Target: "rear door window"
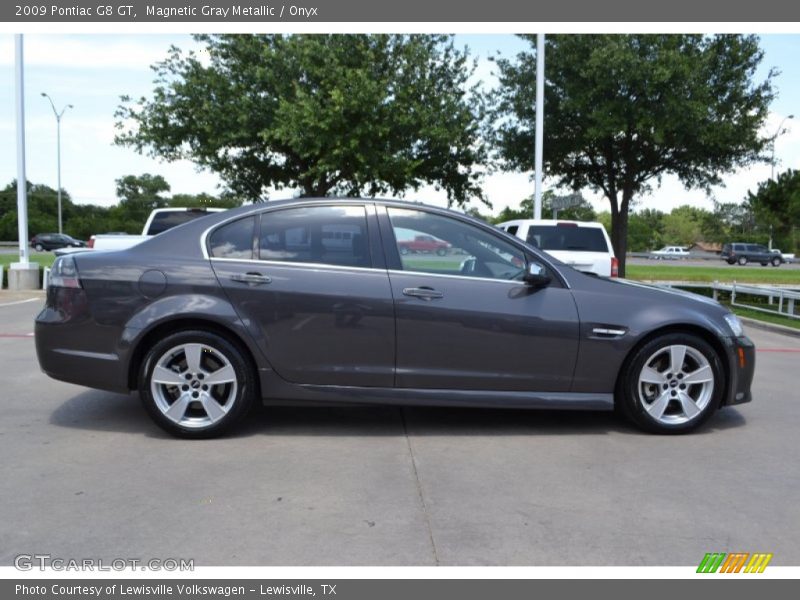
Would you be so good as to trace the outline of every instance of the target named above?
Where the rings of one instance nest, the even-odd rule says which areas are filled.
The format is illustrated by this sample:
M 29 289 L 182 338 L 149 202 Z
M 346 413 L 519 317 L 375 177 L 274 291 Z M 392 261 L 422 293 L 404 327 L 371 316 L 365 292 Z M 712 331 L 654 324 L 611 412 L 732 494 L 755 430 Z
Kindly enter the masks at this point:
M 368 268 L 373 267 L 369 250 L 366 211 L 363 206 L 323 206 L 301 207 L 262 213 L 259 240 L 260 260 L 300 263 L 309 263 Z
M 526 242 L 540 249 L 547 251 L 552 250 L 596 252 L 608 253 L 609 249 L 604 235 L 601 229 L 592 227 L 584 227 L 564 225 L 532 225 L 529 229 Z

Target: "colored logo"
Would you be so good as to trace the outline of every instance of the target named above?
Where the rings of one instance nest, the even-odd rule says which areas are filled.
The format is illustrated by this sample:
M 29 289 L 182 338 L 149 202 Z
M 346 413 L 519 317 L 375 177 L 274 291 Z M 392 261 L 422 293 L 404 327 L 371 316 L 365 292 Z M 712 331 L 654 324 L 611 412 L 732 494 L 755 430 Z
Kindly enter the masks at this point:
M 701 573 L 763 573 L 773 556 L 773 553 L 706 553 L 699 565 L 696 572 Z

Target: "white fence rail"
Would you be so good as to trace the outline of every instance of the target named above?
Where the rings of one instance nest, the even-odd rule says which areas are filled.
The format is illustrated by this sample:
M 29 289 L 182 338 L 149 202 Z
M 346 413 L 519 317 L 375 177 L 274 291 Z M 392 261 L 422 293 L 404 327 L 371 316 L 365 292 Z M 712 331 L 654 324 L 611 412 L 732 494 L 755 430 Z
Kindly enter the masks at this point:
M 711 289 L 712 297 L 717 301 L 720 291 L 730 293 L 731 305 L 769 314 L 773 314 L 800 320 L 800 315 L 795 314 L 795 308 L 800 302 L 800 289 L 790 289 L 767 286 L 740 284 L 735 282 L 731 283 L 722 283 L 715 281 L 710 283 L 698 282 L 682 282 L 678 281 L 660 282 L 651 282 L 659 286 L 695 289 Z M 775 309 L 752 305 L 741 301 L 741 296 L 755 296 L 767 299 L 767 305 L 776 307 Z

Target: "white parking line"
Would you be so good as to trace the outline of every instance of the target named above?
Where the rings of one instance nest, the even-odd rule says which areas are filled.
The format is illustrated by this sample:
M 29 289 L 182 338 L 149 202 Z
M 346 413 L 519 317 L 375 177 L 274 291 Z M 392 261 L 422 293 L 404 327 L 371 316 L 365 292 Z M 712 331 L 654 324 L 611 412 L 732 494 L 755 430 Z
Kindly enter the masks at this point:
M 28 299 L 0 304 L 0 308 L 1 307 L 16 305 L 37 301 L 40 301 L 40 298 L 32 298 Z

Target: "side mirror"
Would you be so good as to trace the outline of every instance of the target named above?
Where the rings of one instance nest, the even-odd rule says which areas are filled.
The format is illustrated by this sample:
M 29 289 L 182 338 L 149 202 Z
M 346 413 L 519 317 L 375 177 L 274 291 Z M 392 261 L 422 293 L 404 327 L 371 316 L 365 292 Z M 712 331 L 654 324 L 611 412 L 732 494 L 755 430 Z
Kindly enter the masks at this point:
M 546 269 L 542 264 L 535 262 L 529 262 L 526 268 L 525 276 L 523 278 L 524 282 L 529 286 L 538 288 L 547 286 L 550 282 L 551 278 L 548 274 Z

